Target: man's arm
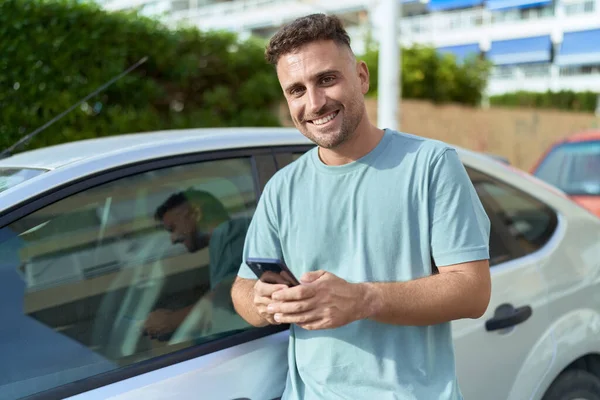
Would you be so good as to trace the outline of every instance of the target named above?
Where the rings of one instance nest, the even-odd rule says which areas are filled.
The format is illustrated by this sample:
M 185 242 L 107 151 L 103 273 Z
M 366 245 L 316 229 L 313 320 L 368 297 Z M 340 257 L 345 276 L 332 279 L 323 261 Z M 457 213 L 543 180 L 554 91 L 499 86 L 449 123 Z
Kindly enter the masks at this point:
M 366 317 L 383 323 L 405 325 L 430 325 L 442 323 L 464 318 L 479 318 L 485 313 L 491 296 L 491 281 L 488 260 L 481 260 L 439 268 L 439 274 L 406 282 L 390 283 L 368 283 L 360 284 L 364 287 L 366 301 L 364 307 L 363 313 Z
M 272 314 L 267 311 L 268 306 L 273 303 L 272 294 L 288 287 L 282 284 L 268 284 L 255 279 L 249 279 L 238 277 L 233 285 L 231 293 L 232 299 L 236 312 L 251 325 L 258 327 L 266 326 L 270 324 L 278 325 L 280 323 L 275 321 Z
M 310 330 L 335 328 L 362 319 L 370 319 L 387 324 L 421 326 L 438 324 L 464 318 L 478 318 L 486 311 L 492 287 L 487 259 L 450 266 L 439 267 L 439 274 L 404 282 L 376 283 L 350 283 L 330 273 L 323 271 L 309 272 L 302 277 L 303 285 L 276 292 L 271 296 L 276 302 L 267 309 L 278 323 L 293 323 Z
M 261 327 L 269 325 L 268 321 L 261 317 L 253 303 L 254 293 L 254 286 L 257 280 L 248 279 L 237 277 L 231 289 L 231 294 L 234 307 L 237 313 L 250 324 L 256 327 Z

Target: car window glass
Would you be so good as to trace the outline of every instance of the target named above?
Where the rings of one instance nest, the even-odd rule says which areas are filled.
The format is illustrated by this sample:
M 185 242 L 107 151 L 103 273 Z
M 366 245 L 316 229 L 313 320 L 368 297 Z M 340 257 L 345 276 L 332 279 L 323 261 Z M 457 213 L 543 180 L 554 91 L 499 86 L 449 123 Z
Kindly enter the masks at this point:
M 477 183 L 479 190 L 480 196 L 486 196 L 486 200 L 491 212 L 506 227 L 508 231 L 526 253 L 530 253 L 539 249 L 549 240 L 554 231 L 556 223 L 556 215 L 548 206 L 523 192 L 490 178 L 489 180 L 481 181 Z
M 500 232 L 502 232 L 501 227 L 497 227 L 497 221 L 490 211 L 486 201 L 488 194 L 482 187 L 476 179 L 473 183 L 477 193 L 485 208 L 489 218 L 490 218 L 490 240 L 489 238 L 490 267 L 510 260 L 514 257 L 513 256 L 507 247 L 502 237 Z
M 0 355 L 0 399 L 17 398 L 173 352 L 188 347 L 220 339 L 251 327 L 234 311 L 230 295 L 230 288 L 241 262 L 245 235 L 256 205 L 256 195 L 250 159 L 241 158 L 205 162 L 162 169 L 127 177 L 78 193 L 39 210 L 0 230 Z
M 47 171 L 42 169 L 24 168 L 12 168 L 0 167 L 0 192 L 2 192 L 39 175 L 40 175 Z
M 587 141 L 585 142 L 566 143 L 558 146 L 551 151 L 535 173 L 537 177 L 559 188 L 569 195 L 600 195 L 600 141 Z

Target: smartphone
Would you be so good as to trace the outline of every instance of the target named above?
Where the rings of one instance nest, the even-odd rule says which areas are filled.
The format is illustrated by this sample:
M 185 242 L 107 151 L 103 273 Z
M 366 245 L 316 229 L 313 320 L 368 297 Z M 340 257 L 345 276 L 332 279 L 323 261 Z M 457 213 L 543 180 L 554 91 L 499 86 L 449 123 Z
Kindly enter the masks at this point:
M 273 284 L 284 284 L 290 287 L 299 285 L 299 282 L 283 261 L 274 259 L 256 258 L 247 258 L 246 263 L 249 267 L 262 282 Z

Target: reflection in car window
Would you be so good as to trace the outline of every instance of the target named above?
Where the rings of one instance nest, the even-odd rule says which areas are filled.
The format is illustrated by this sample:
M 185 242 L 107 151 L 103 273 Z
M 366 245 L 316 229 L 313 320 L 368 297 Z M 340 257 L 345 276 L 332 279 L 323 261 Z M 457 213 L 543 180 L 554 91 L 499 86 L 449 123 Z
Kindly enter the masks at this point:
M 553 149 L 542 163 L 535 173 L 537 177 L 557 187 L 566 193 L 572 195 L 600 195 L 600 141 L 589 141 L 585 142 L 566 143 L 558 146 Z
M 257 202 L 250 159 L 230 159 L 166 168 L 121 179 L 80 193 L 46 207 L 0 230 L 0 355 L 0 399 L 17 398 L 172 352 L 187 347 L 221 338 L 251 327 L 234 311 L 229 292 L 241 261 L 245 235 Z
M 487 193 L 476 180 L 474 186 L 488 214 L 491 226 L 489 243 L 490 261 L 489 259 L 490 267 L 510 260 L 514 257 L 513 256 L 505 244 L 498 227 L 496 221 L 490 213 L 486 201 Z M 469 171 L 471 176 L 472 171 Z
M 306 153 L 292 153 L 292 161 L 296 161 L 298 159 L 303 155 Z
M 512 187 L 481 174 L 474 182 L 480 196 L 487 204 L 494 216 L 505 225 L 508 231 L 527 254 L 540 249 L 551 238 L 556 226 L 557 218 L 553 210 L 540 201 Z
M 25 181 L 35 177 L 47 171 L 42 169 L 24 168 L 8 168 L 2 167 L 0 170 L 0 193 L 19 184 Z

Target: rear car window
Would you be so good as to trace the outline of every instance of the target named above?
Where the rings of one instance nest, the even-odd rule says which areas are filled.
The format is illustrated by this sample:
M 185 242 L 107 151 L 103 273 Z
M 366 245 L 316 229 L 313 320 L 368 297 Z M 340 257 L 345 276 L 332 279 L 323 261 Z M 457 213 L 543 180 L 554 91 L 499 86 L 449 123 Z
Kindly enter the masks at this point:
M 552 150 L 534 174 L 539 178 L 557 187 L 566 193 L 572 195 L 600 195 L 600 141 L 586 141 L 584 142 L 578 142 L 561 144 Z
M 19 184 L 25 181 L 35 177 L 47 171 L 41 169 L 25 168 L 12 168 L 0 167 L 0 193 Z

